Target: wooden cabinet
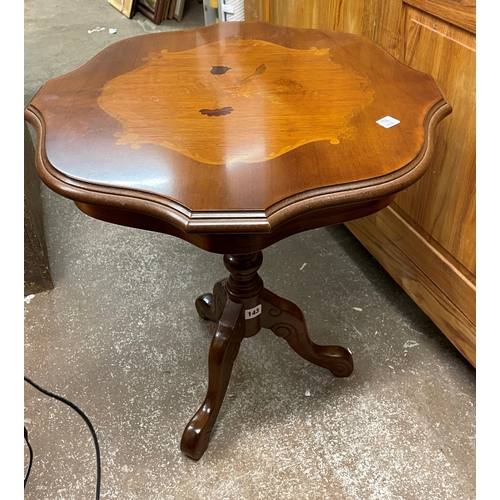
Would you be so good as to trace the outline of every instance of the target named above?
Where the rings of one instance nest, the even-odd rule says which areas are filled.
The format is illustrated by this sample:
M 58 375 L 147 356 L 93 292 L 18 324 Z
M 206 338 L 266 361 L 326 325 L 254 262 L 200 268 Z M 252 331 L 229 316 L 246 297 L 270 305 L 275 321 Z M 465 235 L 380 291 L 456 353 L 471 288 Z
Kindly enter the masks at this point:
M 245 0 L 246 20 L 263 20 L 276 24 L 346 31 L 359 34 L 371 39 L 409 66 L 431 74 L 437 81 L 453 108 L 453 113 L 439 125 L 435 140 L 433 163 L 420 181 L 399 195 L 389 207 L 374 215 L 345 224 L 350 230 L 471 363 L 475 367 L 475 302 L 476 298 L 475 201 L 475 20 L 476 15 L 475 0 L 354 0 L 347 2 L 340 0 L 316 0 L 308 2 L 276 0 Z

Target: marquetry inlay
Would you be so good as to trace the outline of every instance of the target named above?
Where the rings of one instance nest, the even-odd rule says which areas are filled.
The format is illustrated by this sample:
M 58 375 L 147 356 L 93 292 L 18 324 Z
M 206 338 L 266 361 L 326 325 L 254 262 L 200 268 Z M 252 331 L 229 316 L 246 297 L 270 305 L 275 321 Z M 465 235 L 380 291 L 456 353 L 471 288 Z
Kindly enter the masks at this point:
M 326 141 L 337 145 L 349 131 L 349 120 L 373 101 L 373 91 L 368 79 L 337 63 L 329 49 L 310 48 L 306 50 L 293 49 L 261 40 L 226 39 L 183 51 L 173 52 L 166 50 L 149 54 L 141 67 L 112 79 L 104 85 L 98 104 L 106 112 L 118 120 L 124 129 L 115 133 L 118 146 L 136 148 L 144 144 L 162 145 L 201 162 L 215 164 L 239 162 L 254 163 L 272 159 L 304 144 L 316 141 Z

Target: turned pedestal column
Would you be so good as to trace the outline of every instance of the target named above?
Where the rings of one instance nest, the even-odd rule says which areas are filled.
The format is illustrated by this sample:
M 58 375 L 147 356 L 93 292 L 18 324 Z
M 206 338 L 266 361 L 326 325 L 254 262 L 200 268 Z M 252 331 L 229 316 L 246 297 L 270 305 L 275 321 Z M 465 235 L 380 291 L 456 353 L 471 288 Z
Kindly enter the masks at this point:
M 292 349 L 306 360 L 326 368 L 335 375 L 341 377 L 349 376 L 353 370 L 353 360 L 349 351 L 339 346 L 321 346 L 312 342 L 308 334 L 304 317 L 300 309 L 293 303 L 276 295 L 265 288 L 258 272 L 263 260 L 261 251 L 244 255 L 224 255 L 224 263 L 230 274 L 228 278 L 216 283 L 211 294 L 205 294 L 196 299 L 196 309 L 202 318 L 218 322 L 217 329 L 210 346 L 208 364 L 209 369 L 207 394 L 201 406 L 187 425 L 181 441 L 181 450 L 193 459 L 199 459 L 207 448 L 211 431 L 216 420 L 226 392 L 234 362 L 243 339 L 255 335 L 263 328 L 269 329 L 278 336 L 286 340 Z
M 302 311 L 294 304 L 265 289 L 258 273 L 264 248 L 297 233 L 368 216 L 388 206 L 399 192 L 413 184 L 425 173 L 432 159 L 435 126 L 452 110 L 432 77 L 402 64 L 376 44 L 355 34 L 279 26 L 258 22 L 228 22 L 197 29 L 143 35 L 113 43 L 76 70 L 46 82 L 26 107 L 25 118 L 37 130 L 36 164 L 39 175 L 48 187 L 72 200 L 87 215 L 108 222 L 178 237 L 204 250 L 223 255 L 229 277 L 215 285 L 212 294 L 202 295 L 195 303 L 200 316 L 218 323 L 209 354 L 209 377 L 206 398 L 185 429 L 181 443 L 182 450 L 196 460 L 203 455 L 220 408 L 241 341 L 266 328 L 283 338 L 298 355 L 345 378 L 354 370 L 351 354 L 344 347 L 315 345 L 309 338 Z

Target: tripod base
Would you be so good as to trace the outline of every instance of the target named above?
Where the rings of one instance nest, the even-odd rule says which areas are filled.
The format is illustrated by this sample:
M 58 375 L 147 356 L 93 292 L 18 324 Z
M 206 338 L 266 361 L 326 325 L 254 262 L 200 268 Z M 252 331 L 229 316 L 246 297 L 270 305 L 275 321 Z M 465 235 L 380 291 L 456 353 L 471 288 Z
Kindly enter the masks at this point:
M 201 295 L 196 301 L 196 309 L 202 318 L 218 322 L 218 326 L 209 350 L 209 370 L 207 394 L 201 406 L 186 426 L 181 441 L 181 450 L 190 457 L 197 460 L 202 457 L 208 446 L 211 431 L 215 423 L 227 389 L 233 365 L 243 339 L 257 334 L 263 328 L 269 329 L 276 335 L 286 340 L 292 349 L 303 358 L 327 369 L 336 377 L 347 377 L 353 372 L 353 361 L 349 350 L 339 346 L 324 346 L 313 343 L 309 337 L 304 317 L 300 309 L 293 303 L 276 295 L 263 287 L 263 283 L 257 272 L 262 263 L 262 251 L 252 254 L 231 256 L 224 255 L 224 263 L 230 274 L 229 278 L 216 283 L 212 294 Z

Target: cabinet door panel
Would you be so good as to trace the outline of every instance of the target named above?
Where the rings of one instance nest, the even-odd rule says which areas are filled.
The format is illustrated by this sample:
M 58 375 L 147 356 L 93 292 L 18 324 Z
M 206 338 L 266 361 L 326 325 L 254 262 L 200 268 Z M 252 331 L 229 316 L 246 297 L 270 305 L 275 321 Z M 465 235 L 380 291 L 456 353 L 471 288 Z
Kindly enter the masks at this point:
M 472 365 L 476 367 L 475 302 L 475 287 L 451 265 L 431 248 L 418 232 L 404 222 L 393 209 L 389 207 L 371 216 L 349 222 L 346 226 L 380 263 L 395 280 L 446 336 Z
M 284 2 L 270 1 L 270 23 L 296 27 L 326 29 L 334 29 L 337 24 L 338 12 L 342 4 L 342 0 L 317 0 L 314 2 Z
M 471 273 L 475 273 L 475 131 L 475 38 L 472 34 L 409 6 L 406 11 L 404 62 L 414 68 L 432 74 L 442 89 L 453 108 L 452 114 L 438 127 L 435 139 L 436 148 L 432 165 L 420 181 L 397 197 L 396 204 L 424 231 L 436 241 Z
M 414 68 L 433 75 L 453 107 L 453 113 L 440 124 L 435 134 L 435 153 L 433 163 L 420 181 L 398 196 L 390 207 L 372 216 L 346 223 L 350 230 L 474 366 L 476 345 L 475 332 L 475 86 L 475 0 L 353 0 L 348 2 L 320 0 L 312 2 L 287 2 L 279 0 L 245 0 L 257 19 L 277 24 L 338 30 L 360 34 L 374 41 L 398 59 Z
M 449 22 L 454 25 L 469 31 L 475 34 L 476 30 L 476 0 L 403 0 L 407 3 L 439 18 Z
M 363 30 L 362 35 L 370 39 L 382 47 L 392 55 L 398 59 L 402 60 L 404 40 L 402 36 L 402 28 L 404 20 L 404 14 L 405 5 L 402 0 L 365 0 L 363 14 Z

